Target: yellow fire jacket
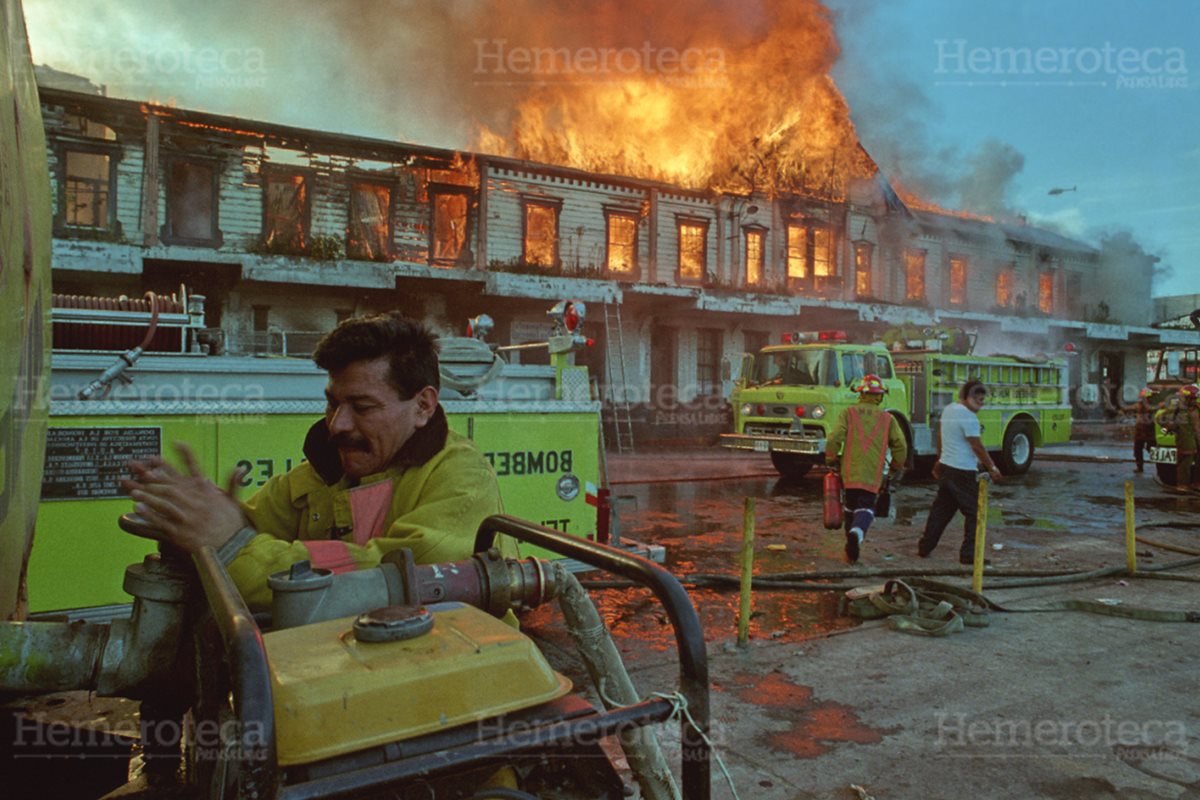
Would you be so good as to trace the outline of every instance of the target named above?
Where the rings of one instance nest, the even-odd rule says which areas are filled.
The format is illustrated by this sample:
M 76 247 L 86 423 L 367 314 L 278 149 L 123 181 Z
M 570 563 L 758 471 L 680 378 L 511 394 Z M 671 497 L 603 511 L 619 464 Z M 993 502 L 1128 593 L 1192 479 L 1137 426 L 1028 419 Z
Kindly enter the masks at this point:
M 835 462 L 841 450 L 840 469 L 844 488 L 878 492 L 881 484 L 884 461 L 890 448 L 892 463 L 903 467 L 907 458 L 907 445 L 902 431 L 888 412 L 870 402 L 861 402 L 842 411 L 839 415 L 826 441 L 826 462 Z
M 256 610 L 269 607 L 271 594 L 267 586 L 268 576 L 304 559 L 335 573 L 374 566 L 391 550 L 410 547 L 417 563 L 438 563 L 471 557 L 477 529 L 485 517 L 503 511 L 494 471 L 471 441 L 449 430 L 440 406 L 430 424 L 414 433 L 389 468 L 350 485 L 324 441 L 326 434 L 323 421 L 312 427 L 304 450 L 309 459 L 285 474 L 273 477 L 242 506 L 257 534 L 236 556 L 227 569 L 249 605 Z M 505 541 L 502 547 L 514 556 L 512 543 Z

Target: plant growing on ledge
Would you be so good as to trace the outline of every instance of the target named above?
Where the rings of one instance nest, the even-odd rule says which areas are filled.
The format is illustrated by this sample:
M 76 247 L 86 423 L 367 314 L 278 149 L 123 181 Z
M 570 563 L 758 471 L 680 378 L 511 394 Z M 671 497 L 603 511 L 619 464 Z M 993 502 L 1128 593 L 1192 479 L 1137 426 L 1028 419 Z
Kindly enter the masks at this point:
M 601 280 L 606 279 L 600 267 L 593 265 L 574 267 L 567 267 L 561 264 L 550 266 L 530 263 L 520 258 L 506 260 L 494 259 L 488 262 L 489 271 L 548 276 L 555 276 Z
M 307 247 L 300 239 L 286 239 L 278 238 L 267 240 L 260 238 L 252 240 L 245 247 L 246 252 L 259 255 L 282 255 L 304 257 L 319 261 L 337 261 L 346 257 L 343 242 L 339 237 L 330 235 L 319 235 L 312 237 Z
M 333 235 L 320 235 L 312 237 L 308 250 L 308 256 L 314 260 L 323 261 L 337 261 L 345 258 L 345 248 L 341 238 Z

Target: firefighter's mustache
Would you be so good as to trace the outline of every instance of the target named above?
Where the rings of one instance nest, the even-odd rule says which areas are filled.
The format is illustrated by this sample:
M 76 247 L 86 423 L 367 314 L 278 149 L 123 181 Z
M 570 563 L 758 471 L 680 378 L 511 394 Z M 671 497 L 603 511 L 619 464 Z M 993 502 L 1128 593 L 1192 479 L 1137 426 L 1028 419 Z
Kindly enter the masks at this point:
M 366 440 L 344 434 L 336 434 L 329 439 L 329 444 L 337 449 L 352 450 L 367 452 L 370 448 Z

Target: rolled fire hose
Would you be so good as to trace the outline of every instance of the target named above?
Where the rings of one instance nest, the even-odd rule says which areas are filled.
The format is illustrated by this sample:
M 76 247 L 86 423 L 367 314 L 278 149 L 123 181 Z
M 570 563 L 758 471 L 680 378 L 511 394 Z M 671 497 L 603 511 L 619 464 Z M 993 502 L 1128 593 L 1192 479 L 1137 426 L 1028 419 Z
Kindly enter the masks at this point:
M 639 702 L 639 697 L 610 635 L 589 595 L 576 578 L 558 561 L 552 565 L 559 590 L 558 602 L 571 635 L 605 707 L 610 709 Z M 654 731 L 649 728 L 639 728 L 620 733 L 620 740 L 631 770 L 646 800 L 679 800 L 680 794 L 660 749 Z
M 486 342 L 472 338 L 456 337 L 445 337 L 438 340 L 439 362 L 439 369 L 442 385 L 466 396 L 472 395 L 498 375 L 505 364 L 504 360 L 490 349 Z M 457 366 L 480 367 L 486 364 L 486 370 L 479 374 L 472 374 L 456 371 Z

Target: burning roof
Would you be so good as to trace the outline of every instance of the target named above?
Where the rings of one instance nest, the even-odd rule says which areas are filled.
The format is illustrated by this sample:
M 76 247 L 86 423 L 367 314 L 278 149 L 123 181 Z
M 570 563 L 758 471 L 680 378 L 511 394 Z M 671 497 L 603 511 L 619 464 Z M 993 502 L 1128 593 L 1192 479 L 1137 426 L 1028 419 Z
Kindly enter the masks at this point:
M 501 38 L 478 41 L 480 65 L 508 78 L 506 88 L 518 95 L 505 126 L 481 125 L 475 149 L 486 153 L 667 182 L 690 188 L 738 193 L 801 194 L 837 199 L 845 196 L 847 179 L 871 177 L 877 170 L 859 144 L 848 106 L 829 75 L 839 51 L 829 11 L 816 0 L 768 0 L 751 9 L 737 4 L 717 2 L 697 6 L 652 0 L 638 4 L 614 3 L 571 6 L 569 22 L 560 11 L 545 14 L 543 24 L 522 31 L 520 48 Z M 586 47 L 569 47 L 573 31 L 586 31 Z

